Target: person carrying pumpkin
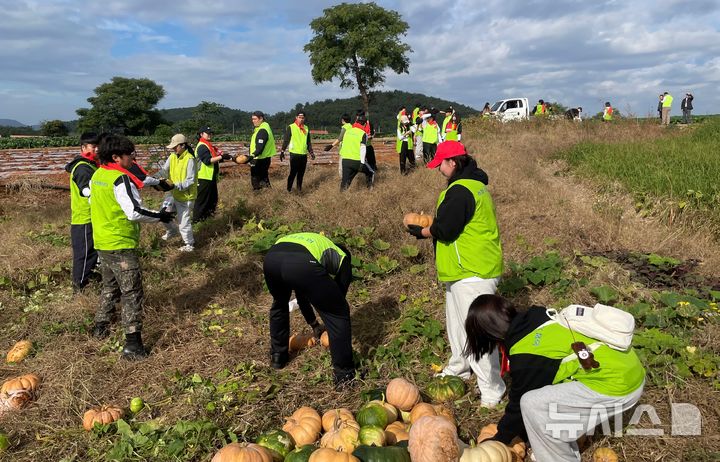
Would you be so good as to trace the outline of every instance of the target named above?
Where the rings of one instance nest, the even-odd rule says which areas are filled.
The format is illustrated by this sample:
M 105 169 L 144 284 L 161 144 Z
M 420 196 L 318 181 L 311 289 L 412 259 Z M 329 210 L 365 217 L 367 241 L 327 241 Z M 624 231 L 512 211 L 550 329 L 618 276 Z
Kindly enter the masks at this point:
M 487 189 L 488 176 L 467 153 L 464 145 L 457 141 L 447 141 L 438 145 L 434 158 L 427 164 L 428 168 L 439 168 L 440 173 L 448 179 L 448 187 L 441 193 L 437 202 L 435 219 L 430 226 L 408 225 L 408 232 L 419 239 L 434 238 L 436 266 L 439 280 L 445 283 L 446 293 L 446 328 L 451 349 L 451 358 L 441 374 L 469 378 L 471 373 L 475 373 L 483 407 L 494 407 L 499 403 L 505 391 L 505 385 L 500 376 L 500 367 L 497 352 L 492 352 L 481 357 L 471 358 L 464 354 L 466 339 L 464 326 L 470 304 L 478 295 L 495 293 L 503 270 L 503 256 L 493 201 Z
M 556 322 L 552 312 L 543 307 L 533 306 L 521 313 L 505 298 L 491 294 L 484 294 L 476 298 L 470 306 L 465 326 L 467 337 L 465 353 L 477 359 L 497 351 L 499 344 L 509 355 L 511 382 L 508 404 L 493 439 L 508 444 L 516 437 L 529 441 L 537 462 L 576 462 L 581 460 L 576 440 L 614 415 L 628 410 L 639 401 L 644 387 L 645 371 L 632 346 L 623 351 L 571 329 L 571 323 Z M 584 355 L 575 348 L 579 341 L 590 346 L 591 356 Z
M 351 340 L 351 324 L 349 307 L 346 296 L 352 277 L 351 256 L 348 250 L 320 234 L 307 232 L 288 235 L 277 240 L 265 256 L 263 266 L 265 281 L 273 300 L 270 310 L 271 366 L 277 369 L 285 367 L 289 360 L 289 335 L 290 321 L 288 308 L 291 292 L 295 291 L 298 301 L 306 302 L 317 310 L 325 325 L 329 338 L 335 384 L 337 388 L 343 387 L 355 377 Z

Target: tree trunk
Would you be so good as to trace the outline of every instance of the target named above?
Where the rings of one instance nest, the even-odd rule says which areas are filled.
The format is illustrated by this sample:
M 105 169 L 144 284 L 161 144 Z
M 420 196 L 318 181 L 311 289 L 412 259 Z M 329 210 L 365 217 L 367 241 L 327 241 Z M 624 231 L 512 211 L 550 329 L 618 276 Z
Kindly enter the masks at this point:
M 366 116 L 369 120 L 369 97 L 367 88 L 362 80 L 358 61 L 357 56 L 353 56 L 353 69 L 356 77 L 356 81 L 361 98 L 363 102 L 363 108 Z

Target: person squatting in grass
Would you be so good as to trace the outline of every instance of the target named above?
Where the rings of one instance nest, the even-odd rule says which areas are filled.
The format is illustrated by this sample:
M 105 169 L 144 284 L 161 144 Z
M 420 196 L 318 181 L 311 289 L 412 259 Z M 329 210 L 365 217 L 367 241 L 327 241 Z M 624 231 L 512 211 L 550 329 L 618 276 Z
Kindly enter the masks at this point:
M 277 369 L 283 368 L 289 360 L 289 332 L 290 326 L 288 304 L 293 290 L 302 306 L 305 305 L 304 316 L 312 312 L 310 305 L 318 311 L 328 332 L 334 377 L 336 387 L 341 387 L 354 378 L 355 372 L 352 351 L 351 321 L 349 307 L 346 297 L 349 286 L 352 279 L 351 256 L 347 249 L 334 243 L 326 237 L 315 233 L 298 233 L 279 238 L 264 257 L 263 270 L 266 284 L 273 300 L 270 310 L 271 366 Z
M 179 234 L 184 242 L 184 246 L 178 249 L 182 252 L 190 252 L 194 250 L 194 238 L 191 220 L 195 201 L 197 197 L 198 183 L 196 177 L 196 164 L 194 154 L 184 135 L 176 134 L 171 139 L 170 144 L 165 147 L 173 153 L 168 157 L 163 166 L 156 174 L 169 180 L 168 184 L 173 187 L 166 194 L 163 204 L 164 210 L 176 212 L 176 222 L 169 222 L 165 224 L 166 232 L 162 237 L 166 242 Z
M 280 160 L 284 161 L 286 149 L 290 154 L 290 170 L 287 182 L 287 191 L 291 193 L 293 183 L 297 177 L 297 188 L 298 192 L 302 191 L 303 178 L 306 170 L 308 153 L 314 161 L 315 157 L 312 145 L 310 131 L 309 127 L 305 123 L 305 112 L 301 110 L 297 112 L 295 120 L 292 124 L 288 125 L 284 133 L 283 142 L 280 153 Z
M 139 223 L 171 222 L 175 214 L 163 210 L 155 211 L 144 208 L 139 193 L 142 182 L 128 171 L 133 161 L 134 144 L 127 138 L 117 135 L 108 135 L 101 141 L 98 151 L 100 165 L 90 180 L 91 216 L 94 242 L 101 261 L 102 287 L 100 305 L 96 311 L 93 335 L 98 338 L 106 338 L 110 332 L 109 327 L 118 302 L 122 302 L 121 319 L 125 335 L 125 344 L 122 355 L 127 359 L 138 359 L 147 356 L 141 337 L 144 294 L 140 261 L 138 251 L 140 228 Z
M 276 149 L 275 140 L 271 129 L 269 125 L 265 120 L 264 113 L 260 111 L 256 111 L 252 113 L 251 120 L 254 127 L 254 130 L 251 136 L 249 162 L 251 166 L 251 185 L 254 190 L 258 190 L 271 187 L 269 176 L 269 169 L 272 158 L 276 153 Z
M 198 142 L 195 149 L 195 157 L 199 162 L 199 166 L 197 175 L 198 181 L 197 195 L 195 200 L 193 216 L 193 222 L 195 223 L 203 221 L 209 218 L 215 213 L 219 199 L 218 194 L 219 163 L 225 160 L 231 159 L 231 156 L 223 153 L 215 147 L 211 141 L 213 134 L 213 130 L 207 126 L 201 128 L 198 133 Z
M 600 424 L 596 419 L 599 405 L 607 412 L 599 419 L 606 421 L 619 412 L 623 412 L 634 406 L 641 397 L 644 385 L 645 371 L 632 346 L 623 352 L 602 343 L 592 353 L 600 367 L 584 369 L 571 345 L 576 342 L 584 342 L 586 346 L 596 344 L 597 340 L 581 334 L 553 321 L 545 307 L 533 306 L 521 313 L 504 297 L 485 293 L 477 298 L 470 305 L 465 327 L 467 342 L 464 350 L 467 355 L 478 359 L 497 352 L 499 346 L 509 353 L 511 384 L 508 403 L 494 439 L 506 444 L 516 437 L 529 441 L 537 462 L 579 462 L 581 458 L 576 440 Z
M 466 335 L 464 326 L 470 304 L 480 294 L 495 294 L 503 269 L 503 256 L 493 201 L 487 189 L 488 176 L 467 153 L 464 145 L 456 141 L 446 141 L 438 146 L 436 155 L 426 168 L 439 168 L 440 173 L 448 179 L 448 187 L 441 193 L 437 202 L 435 219 L 431 226 L 423 228 L 417 225 L 410 225 L 408 232 L 419 239 L 432 237 L 434 241 L 436 266 L 439 280 L 445 283 L 446 297 L 446 327 L 452 354 L 442 374 L 466 378 L 475 373 L 483 407 L 494 407 L 499 403 L 505 391 L 505 385 L 500 375 L 500 364 L 496 351 L 477 357 L 468 357 L 465 353 Z

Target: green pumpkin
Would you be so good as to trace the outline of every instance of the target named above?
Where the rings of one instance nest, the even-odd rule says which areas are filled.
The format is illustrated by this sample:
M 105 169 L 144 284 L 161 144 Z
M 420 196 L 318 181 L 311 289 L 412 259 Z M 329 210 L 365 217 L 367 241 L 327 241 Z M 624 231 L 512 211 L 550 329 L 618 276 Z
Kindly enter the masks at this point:
M 295 446 L 295 443 L 291 435 L 282 430 L 274 430 L 261 434 L 258 438 L 256 442 L 259 445 L 264 447 L 269 450 L 275 462 L 283 462 L 285 458 Z
M 361 445 L 355 449 L 355 450 L 352 454 L 363 462 L 412 462 L 407 448 L 399 446 L 376 447 Z
M 360 428 L 358 435 L 358 440 L 361 445 L 376 446 L 385 446 L 385 431 L 383 428 L 376 426 L 366 426 Z
M 465 395 L 465 383 L 461 378 L 456 376 L 446 375 L 447 376 L 433 378 L 429 385 L 427 387 L 427 394 L 431 397 L 433 401 L 442 402 L 453 401 L 459 399 Z
M 359 410 L 356 416 L 356 420 L 361 428 L 367 426 L 376 426 L 384 429 L 387 425 L 388 421 L 387 413 L 384 407 L 379 404 L 367 404 Z
M 377 388 L 373 389 L 367 390 L 361 393 L 361 399 L 366 402 L 377 400 L 381 401 L 385 401 L 385 389 L 381 388 Z
M 311 454 L 317 449 L 315 445 L 310 444 L 295 448 L 293 451 L 292 451 L 285 457 L 284 462 L 308 462 Z

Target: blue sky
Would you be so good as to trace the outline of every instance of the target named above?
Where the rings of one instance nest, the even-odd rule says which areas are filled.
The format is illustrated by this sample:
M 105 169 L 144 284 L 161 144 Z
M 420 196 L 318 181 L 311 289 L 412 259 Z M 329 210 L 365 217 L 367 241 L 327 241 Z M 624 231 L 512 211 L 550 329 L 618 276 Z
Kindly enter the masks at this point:
M 336 83 L 313 85 L 308 57 L 301 48 L 312 38 L 309 22 L 337 2 L 308 0 L 303 2 L 229 0 L 181 1 L 157 0 L 0 0 L 4 16 L 0 26 L 0 116 L 31 124 L 50 119 L 74 120 L 76 108 L 85 107 L 94 88 L 116 76 L 149 78 L 164 86 L 167 94 L 158 107 L 194 106 L 205 99 L 234 108 L 272 113 L 308 101 L 354 96 L 355 90 L 341 90 Z M 720 0 L 592 0 L 488 0 L 480 1 L 458 0 L 451 2 L 377 1 L 380 6 L 398 11 L 410 27 L 406 41 L 412 48 L 410 74 L 396 75 L 389 71 L 384 89 L 417 92 L 453 100 L 479 108 L 503 97 L 525 96 L 534 101 L 541 98 L 583 108 L 594 115 L 609 100 L 620 111 L 644 116 L 655 111 L 658 93 L 669 90 L 676 98 L 675 114 L 679 114 L 679 101 L 688 90 L 695 94 L 695 113 L 719 113 L 720 100 Z

